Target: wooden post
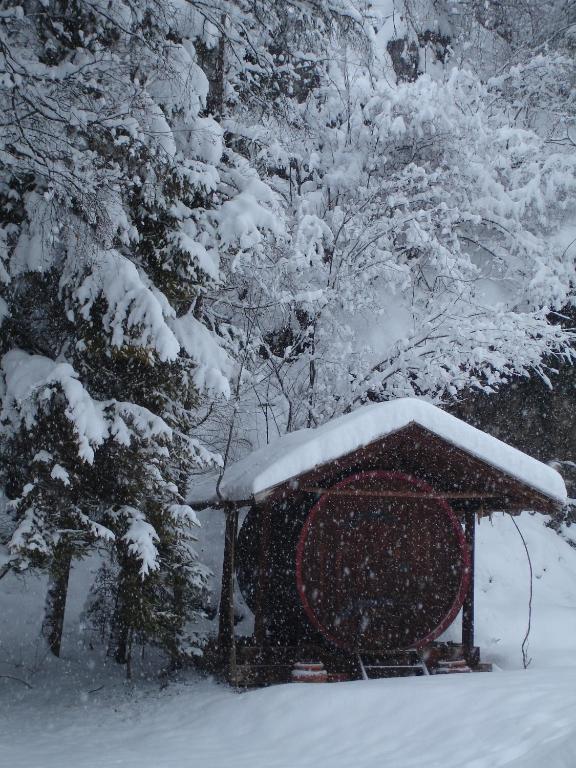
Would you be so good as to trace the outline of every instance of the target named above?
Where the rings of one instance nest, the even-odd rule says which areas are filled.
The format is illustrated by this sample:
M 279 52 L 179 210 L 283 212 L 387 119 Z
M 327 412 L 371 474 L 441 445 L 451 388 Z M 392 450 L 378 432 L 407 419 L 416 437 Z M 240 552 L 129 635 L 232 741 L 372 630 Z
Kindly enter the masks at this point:
M 465 510 L 464 514 L 465 526 L 465 537 L 469 555 L 470 563 L 470 575 L 468 591 L 463 605 L 462 618 L 462 642 L 466 656 L 470 660 L 474 646 L 474 570 L 475 548 L 475 534 L 476 514 L 473 508 Z
M 235 550 L 237 533 L 238 511 L 234 505 L 226 505 L 225 509 L 226 521 L 220 605 L 219 610 L 219 621 L 218 646 L 223 659 L 227 654 L 229 679 L 234 683 L 236 675 L 236 651 L 234 623 L 235 619 L 234 596 Z
M 271 536 L 271 511 L 269 505 L 264 505 L 261 509 L 261 519 L 259 549 L 259 564 L 255 619 L 255 638 L 258 646 L 263 647 L 266 643 L 266 631 L 267 627 L 269 596 L 270 570 L 271 565 L 270 558 Z

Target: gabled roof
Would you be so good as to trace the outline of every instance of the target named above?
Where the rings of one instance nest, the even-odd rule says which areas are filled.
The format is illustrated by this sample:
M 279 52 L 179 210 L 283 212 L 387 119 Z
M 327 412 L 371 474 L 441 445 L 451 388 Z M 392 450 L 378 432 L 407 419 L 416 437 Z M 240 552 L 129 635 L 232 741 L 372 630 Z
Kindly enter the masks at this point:
M 406 468 L 414 472 L 420 469 L 425 473 L 427 455 L 436 467 L 436 481 L 442 476 L 442 465 L 436 454 L 444 450 L 446 461 L 465 463 L 468 455 L 467 470 L 451 481 L 453 489 L 473 484 L 478 488 L 484 483 L 495 484 L 500 475 L 506 479 L 535 492 L 537 496 L 556 506 L 564 502 L 567 496 L 563 479 L 554 469 L 488 434 L 468 424 L 425 401 L 413 398 L 405 398 L 362 407 L 351 413 L 335 419 L 315 429 L 304 429 L 288 434 L 250 454 L 242 460 L 226 468 L 220 487 L 221 499 L 233 502 L 248 501 L 261 498 L 279 486 L 289 483 L 296 488 L 301 477 L 321 477 L 322 473 L 315 470 L 352 455 L 364 448 L 379 443 L 380 455 L 389 460 L 403 451 L 404 464 L 414 464 Z M 217 501 L 214 479 L 191 487 L 190 503 Z M 446 462 L 443 469 L 451 475 L 450 465 Z M 411 462 L 412 454 L 419 457 L 417 463 Z M 527 494 L 519 492 L 515 495 L 520 499 Z M 488 470 L 483 478 L 482 466 Z

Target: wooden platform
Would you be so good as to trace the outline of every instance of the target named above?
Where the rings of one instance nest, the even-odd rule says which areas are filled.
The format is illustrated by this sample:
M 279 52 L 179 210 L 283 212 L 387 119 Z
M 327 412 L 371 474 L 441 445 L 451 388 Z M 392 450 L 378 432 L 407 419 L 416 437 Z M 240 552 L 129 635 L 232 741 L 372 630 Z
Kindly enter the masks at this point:
M 355 655 L 320 646 L 262 646 L 240 641 L 236 648 L 236 659 L 233 674 L 227 676 L 231 684 L 241 687 L 254 687 L 290 682 L 293 668 L 297 662 L 316 661 L 323 664 L 328 674 L 328 682 L 433 674 L 447 662 L 465 661 L 472 671 L 489 671 L 489 665 L 481 664 L 479 647 L 468 651 L 461 644 L 449 643 L 434 643 L 421 651 L 413 650 L 383 650 L 361 649 Z

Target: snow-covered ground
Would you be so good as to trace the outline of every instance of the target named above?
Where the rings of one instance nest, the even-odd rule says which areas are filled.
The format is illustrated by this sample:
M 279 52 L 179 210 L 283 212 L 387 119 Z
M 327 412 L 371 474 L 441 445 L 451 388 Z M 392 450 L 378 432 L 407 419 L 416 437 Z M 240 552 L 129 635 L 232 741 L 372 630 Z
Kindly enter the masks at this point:
M 522 668 L 521 644 L 527 627 L 529 592 L 529 568 L 524 547 L 510 515 L 500 514 L 484 520 L 477 526 L 476 543 L 476 644 L 480 646 L 483 658 L 495 663 L 505 670 Z M 563 665 L 576 667 L 576 550 L 545 524 L 547 518 L 541 515 L 525 513 L 516 520 L 526 540 L 533 567 L 533 604 L 531 628 L 528 645 L 528 655 L 531 660 L 530 667 L 538 669 Z M 458 627 L 455 622 L 446 634 L 456 640 Z
M 315 685 L 287 685 L 241 694 L 205 681 L 177 686 L 160 693 L 141 692 L 131 698 L 126 691 L 105 690 L 54 702 L 55 695 L 41 699 L 28 690 L 10 705 L 0 737 L 2 765 L 12 768 L 183 768 L 197 766 L 204 768 L 459 768 L 494 768 L 501 766 L 525 768 L 574 768 L 576 761 L 576 668 L 565 670 L 514 672 Z
M 527 621 L 528 569 L 523 545 L 510 518 L 502 515 L 483 521 L 478 530 L 477 577 L 477 639 L 485 659 L 494 661 L 503 671 L 482 674 L 315 685 L 283 685 L 241 694 L 191 673 L 164 688 L 154 678 L 126 684 L 118 667 L 103 664 L 100 652 L 87 650 L 78 629 L 78 614 L 82 599 L 82 586 L 76 590 L 67 624 L 64 660 L 43 659 L 36 641 L 43 583 L 35 578 L 21 585 L 9 577 L 0 582 L 0 765 L 15 768 L 184 768 L 191 765 L 206 768 L 479 768 L 575 768 L 576 759 L 576 550 L 544 524 L 545 517 L 525 514 L 518 521 L 530 550 L 534 571 L 534 593 L 529 670 L 523 671 L 520 647 Z M 213 531 L 220 529 L 219 518 L 213 518 Z

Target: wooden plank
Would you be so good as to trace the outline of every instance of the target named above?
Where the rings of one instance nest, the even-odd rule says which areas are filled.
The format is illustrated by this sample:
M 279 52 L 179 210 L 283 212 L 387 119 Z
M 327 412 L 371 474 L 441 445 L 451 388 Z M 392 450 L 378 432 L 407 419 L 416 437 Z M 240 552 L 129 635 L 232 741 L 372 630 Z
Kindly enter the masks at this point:
M 270 556 L 271 542 L 271 511 L 269 505 L 264 505 L 261 510 L 261 519 L 260 542 L 259 561 L 258 580 L 255 611 L 255 627 L 254 631 L 256 643 L 261 646 L 266 644 L 266 632 L 267 616 L 269 600 L 269 589 L 271 560 Z
M 469 488 L 462 496 L 455 495 L 462 491 L 448 491 L 439 497 L 446 499 L 495 499 L 496 503 L 491 508 L 503 511 L 514 511 L 518 509 L 528 509 L 548 513 L 558 511 L 559 503 L 522 481 L 460 449 L 416 424 L 412 424 L 395 433 L 390 434 L 352 452 L 263 490 L 256 495 L 256 504 L 265 500 L 291 498 L 300 491 L 323 492 L 333 483 L 354 471 L 385 468 L 404 472 L 424 480 L 434 487 L 440 484 L 446 488 L 458 489 Z
M 234 598 L 235 549 L 237 532 L 238 512 L 235 506 L 228 504 L 225 508 L 226 521 L 221 592 L 219 615 L 218 645 L 223 657 L 228 656 L 229 675 L 232 680 L 235 676 L 236 655 L 234 623 L 235 617 Z
M 445 492 L 430 493 L 387 490 L 384 489 L 375 491 L 345 488 L 338 489 L 315 487 L 301 487 L 299 490 L 306 493 L 325 494 L 329 494 L 335 496 L 359 496 L 383 498 L 404 498 L 440 500 L 450 499 L 469 500 L 485 500 L 502 498 L 501 495 L 495 494 L 460 492 L 449 491 Z
M 470 559 L 470 580 L 467 595 L 463 604 L 462 619 L 462 643 L 464 647 L 466 657 L 469 657 L 474 647 L 474 573 L 475 550 L 475 532 L 476 516 L 474 510 L 466 510 L 464 514 L 465 518 L 465 537 Z

